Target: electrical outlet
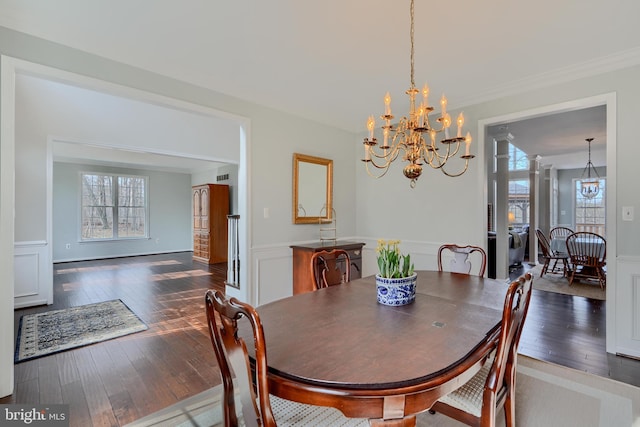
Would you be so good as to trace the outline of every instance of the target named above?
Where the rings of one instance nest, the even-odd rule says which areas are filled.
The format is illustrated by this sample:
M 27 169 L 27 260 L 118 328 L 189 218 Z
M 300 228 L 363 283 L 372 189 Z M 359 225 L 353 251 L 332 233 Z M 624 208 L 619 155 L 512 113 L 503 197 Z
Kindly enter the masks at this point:
M 633 221 L 634 217 L 634 207 L 632 206 L 623 206 L 622 209 L 622 220 L 625 221 Z
M 65 245 L 65 249 L 69 249 L 71 248 L 71 244 L 70 243 L 66 243 Z

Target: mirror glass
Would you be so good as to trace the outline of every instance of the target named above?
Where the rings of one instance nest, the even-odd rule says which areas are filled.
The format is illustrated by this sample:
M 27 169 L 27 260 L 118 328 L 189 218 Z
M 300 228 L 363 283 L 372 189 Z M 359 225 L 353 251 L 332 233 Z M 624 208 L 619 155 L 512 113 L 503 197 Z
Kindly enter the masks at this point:
M 296 224 L 318 223 L 332 220 L 332 160 L 323 158 L 294 153 L 293 160 L 293 205 L 292 209 L 293 221 Z

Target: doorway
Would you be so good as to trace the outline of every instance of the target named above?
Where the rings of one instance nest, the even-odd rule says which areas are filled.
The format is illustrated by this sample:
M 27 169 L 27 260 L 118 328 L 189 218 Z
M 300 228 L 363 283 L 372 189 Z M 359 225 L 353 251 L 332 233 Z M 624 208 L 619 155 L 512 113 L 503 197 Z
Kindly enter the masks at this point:
M 610 93 L 524 111 L 486 119 L 479 121 L 481 144 L 485 149 L 486 162 L 485 177 L 485 182 L 489 182 L 494 163 L 492 139 L 487 132 L 490 127 L 523 120 L 547 116 L 605 105 L 606 111 L 606 168 L 610 171 L 616 171 L 616 93 Z M 615 320 L 614 315 L 616 311 L 615 302 L 616 282 L 616 264 L 612 262 L 608 264 L 606 296 L 607 294 L 607 351 L 615 353 Z M 608 191 L 606 202 L 607 232 L 607 259 L 616 259 L 616 201 L 615 197 L 616 185 L 614 176 L 609 176 L 607 181 Z M 502 215 L 496 215 L 496 229 L 507 229 L 508 225 L 506 212 Z M 537 251 L 530 244 L 530 254 L 535 254 Z M 506 258 L 505 252 L 496 254 Z M 489 204 L 488 193 L 485 203 Z M 507 250 L 506 245 L 502 250 Z
M 57 69 L 3 56 L 2 61 L 2 132 L 1 139 L 2 177 L 1 181 L 3 198 L 1 203 L 0 219 L 3 231 L 2 237 L 12 237 L 4 240 L 3 253 L 7 254 L 0 262 L 7 278 L 3 291 L 8 294 L 13 293 L 14 269 L 13 251 L 15 226 L 13 216 L 16 195 L 15 182 L 12 178 L 16 171 L 15 154 L 15 122 L 22 112 L 16 110 L 16 95 L 15 77 L 21 75 L 35 76 L 45 80 L 65 83 L 71 86 L 86 88 L 101 93 L 175 110 L 184 113 L 207 117 L 213 120 L 232 120 L 240 130 L 236 134 L 238 157 L 238 212 L 240 216 L 240 256 L 248 260 L 249 237 L 246 229 L 250 222 L 248 206 L 248 179 L 249 123 L 248 119 L 211 108 L 193 104 L 175 99 L 78 75 Z M 188 142 L 183 141 L 179 144 L 175 143 L 169 148 L 152 144 L 154 143 L 140 144 L 134 143 L 126 147 L 140 153 L 163 155 L 173 155 L 177 157 L 216 161 L 221 160 L 209 154 L 207 149 L 190 146 Z M 46 212 L 46 225 L 40 226 L 45 230 L 39 238 L 44 242 L 45 250 L 43 263 L 51 267 L 52 254 L 51 249 L 51 170 L 37 172 L 45 176 L 42 180 L 48 188 L 42 190 L 46 197 L 46 201 L 42 210 Z M 250 262 L 246 262 L 241 264 L 241 277 L 251 278 L 249 270 Z M 47 156 L 46 162 L 41 163 L 51 166 L 51 151 L 42 150 L 37 159 Z M 250 294 L 247 282 L 242 290 L 246 299 Z M 8 298 L 11 304 L 7 313 L 13 310 L 13 300 Z M 215 140 L 216 135 L 209 135 L 209 141 Z M 124 148 L 115 144 L 111 147 Z

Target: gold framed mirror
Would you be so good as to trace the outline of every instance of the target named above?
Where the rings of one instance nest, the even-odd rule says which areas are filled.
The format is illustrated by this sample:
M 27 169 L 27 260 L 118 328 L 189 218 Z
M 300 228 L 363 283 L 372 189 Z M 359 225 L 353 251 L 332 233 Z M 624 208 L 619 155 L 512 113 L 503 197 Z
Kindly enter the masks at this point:
M 327 222 L 332 220 L 333 205 L 332 194 L 333 160 L 295 153 L 293 153 L 293 196 L 292 215 L 294 224 L 305 224 Z

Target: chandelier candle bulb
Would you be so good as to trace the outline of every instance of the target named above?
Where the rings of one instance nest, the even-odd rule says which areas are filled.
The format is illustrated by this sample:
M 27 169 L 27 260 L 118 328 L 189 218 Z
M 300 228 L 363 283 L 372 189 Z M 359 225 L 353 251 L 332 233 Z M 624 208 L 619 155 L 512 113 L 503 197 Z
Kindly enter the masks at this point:
M 423 102 L 426 108 L 429 105 L 428 102 L 429 88 L 427 84 L 426 83 L 423 87 L 422 91 L 423 97 Z
M 460 113 L 457 119 L 457 137 L 461 137 L 462 135 L 462 127 L 464 123 L 464 117 L 462 113 Z
M 369 140 L 372 141 L 373 141 L 374 136 L 375 120 L 374 116 L 372 115 L 370 116 L 369 117 L 367 123 L 367 127 L 369 131 Z
M 443 122 L 445 134 L 445 139 L 449 139 L 449 128 L 451 125 L 451 118 L 449 114 L 445 114 Z
M 465 138 L 465 156 L 469 156 L 470 154 L 470 144 L 472 140 L 470 133 L 468 132 Z
M 385 110 L 385 114 L 386 116 L 390 116 L 391 114 L 391 110 L 390 106 L 391 98 L 389 92 L 387 92 L 384 98 Z
M 440 101 L 441 106 L 442 116 L 444 118 L 446 114 L 447 102 L 447 100 L 444 94 L 443 94 Z

